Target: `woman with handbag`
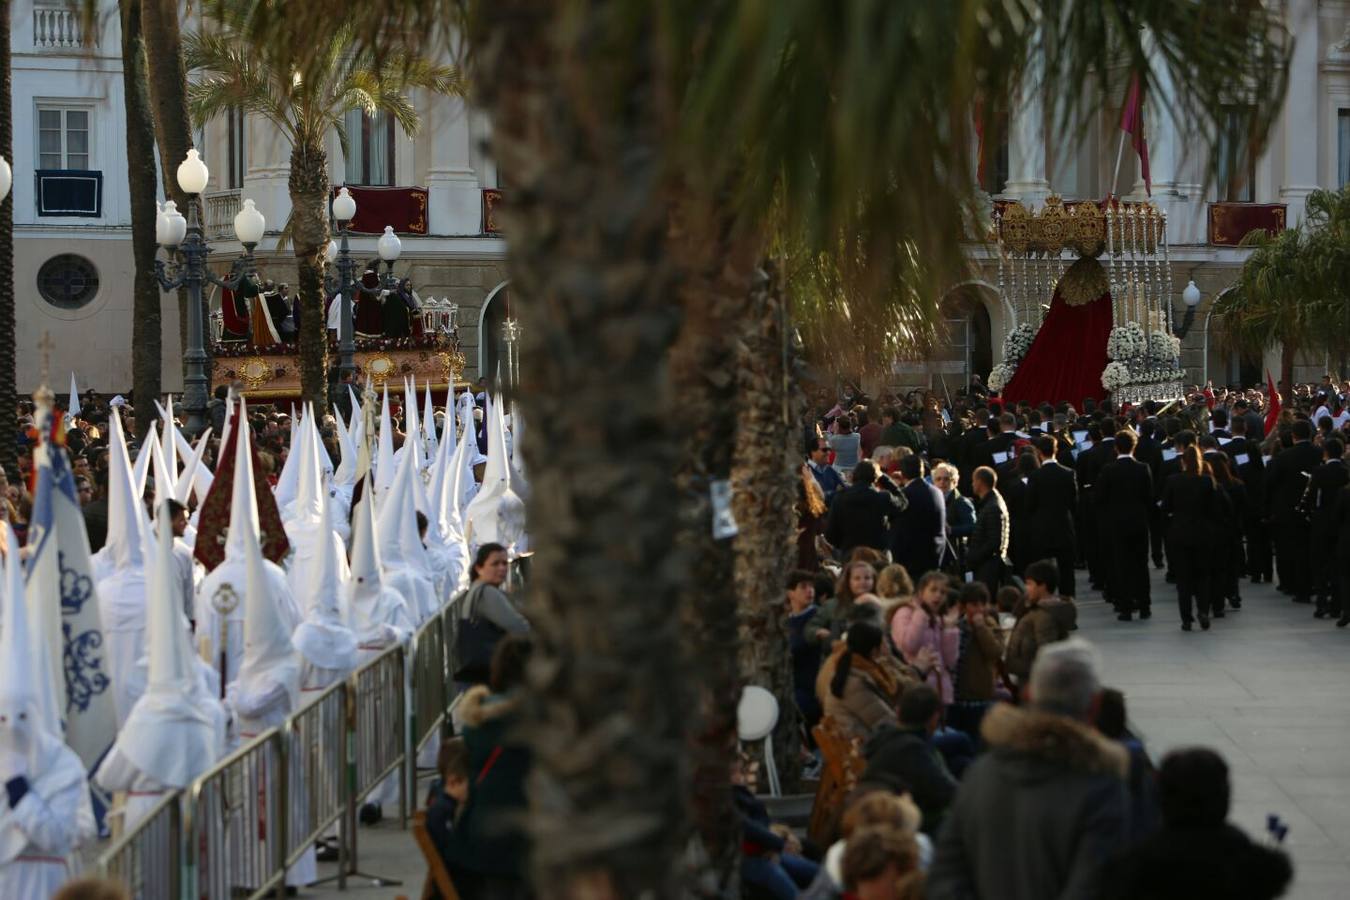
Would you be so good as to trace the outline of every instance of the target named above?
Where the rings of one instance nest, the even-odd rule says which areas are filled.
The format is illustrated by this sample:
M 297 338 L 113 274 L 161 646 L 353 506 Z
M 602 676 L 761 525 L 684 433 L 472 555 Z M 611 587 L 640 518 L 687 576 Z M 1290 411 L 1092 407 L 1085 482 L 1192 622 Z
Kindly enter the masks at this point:
M 472 568 L 472 582 L 469 588 L 452 601 L 458 609 L 455 648 L 457 667 L 454 674 L 456 681 L 468 684 L 484 684 L 488 682 L 492 657 L 498 641 L 506 634 L 526 634 L 529 630 L 529 623 L 519 612 L 501 587 L 505 583 L 509 566 L 506 549 L 501 544 L 487 543 L 478 548 Z

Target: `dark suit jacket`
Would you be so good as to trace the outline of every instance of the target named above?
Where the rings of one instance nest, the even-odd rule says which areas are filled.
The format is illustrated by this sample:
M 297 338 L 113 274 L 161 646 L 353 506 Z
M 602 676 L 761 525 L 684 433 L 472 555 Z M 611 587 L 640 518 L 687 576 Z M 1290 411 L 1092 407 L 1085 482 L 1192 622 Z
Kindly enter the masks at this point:
M 1028 476 L 1027 507 L 1029 524 L 1036 546 L 1049 550 L 1062 548 L 1071 549 L 1074 545 L 1074 512 L 1077 507 L 1077 484 L 1074 472 L 1057 463 L 1048 461 Z
M 1321 451 L 1308 440 L 1280 451 L 1275 455 L 1266 471 L 1265 488 L 1268 513 L 1274 521 L 1288 525 L 1298 523 L 1296 511 L 1307 484 L 1304 473 L 1310 474 L 1321 465 Z
M 938 542 L 945 532 L 945 499 L 937 488 L 925 480 L 917 478 L 901 489 L 906 501 L 906 509 L 892 517 L 891 546 L 892 561 L 903 565 L 915 581 L 925 573 L 938 568 Z
M 899 494 L 863 485 L 853 485 L 836 493 L 826 525 L 826 540 L 845 555 L 858 546 L 867 546 L 883 552 L 889 545 L 889 519 L 904 508 L 904 501 Z
M 1178 546 L 1200 552 L 1209 552 L 1212 547 L 1216 509 L 1216 487 L 1211 477 L 1200 475 L 1194 476 L 1179 472 L 1168 479 L 1162 494 L 1162 506 L 1164 513 L 1169 516 L 1168 539 Z
M 1312 527 L 1315 533 L 1324 538 L 1332 538 L 1334 529 L 1334 503 L 1341 489 L 1350 484 L 1350 470 L 1342 460 L 1329 460 L 1313 470 L 1308 488 L 1311 497 Z
M 977 465 L 990 467 L 998 470 L 1005 465 L 1016 461 L 1013 452 L 1014 446 L 1018 439 L 1013 432 L 1004 432 L 992 437 L 981 446 Z M 1001 453 L 1008 453 L 1010 457 L 1002 462 L 995 460 L 994 456 Z
M 1152 476 L 1148 466 L 1132 457 L 1122 456 L 1104 466 L 1097 478 L 1094 490 L 1098 505 L 1098 520 L 1101 525 L 1118 534 L 1137 534 L 1147 530 L 1153 498 Z

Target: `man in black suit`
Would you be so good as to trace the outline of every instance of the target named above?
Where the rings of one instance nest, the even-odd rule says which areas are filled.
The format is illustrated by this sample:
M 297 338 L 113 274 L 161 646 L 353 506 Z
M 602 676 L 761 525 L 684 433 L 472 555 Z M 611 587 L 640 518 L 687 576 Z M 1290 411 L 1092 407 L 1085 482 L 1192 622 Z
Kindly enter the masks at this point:
M 940 550 L 945 540 L 945 501 L 940 491 L 923 478 L 923 463 L 917 455 L 909 455 L 901 460 L 898 469 L 902 485 L 901 492 L 906 502 L 905 509 L 897 515 L 893 515 L 890 547 L 893 562 L 903 565 L 916 582 L 925 573 L 938 569 Z
M 1116 453 L 1113 443 L 1117 428 L 1115 419 L 1108 416 L 1102 418 L 1095 428 L 1089 428 L 1089 438 L 1093 446 L 1081 452 L 1076 461 L 1076 467 L 1080 496 L 1083 550 L 1087 562 L 1091 587 L 1105 592 L 1109 590 L 1110 578 L 1111 550 L 1105 528 L 1098 524 L 1101 518 L 1093 490 L 1100 472 L 1105 465 L 1114 460 Z
M 996 421 L 990 419 L 987 409 L 981 405 L 972 410 L 971 426 L 961 434 L 957 441 L 955 451 L 960 474 L 958 486 L 963 494 L 971 497 L 971 474 L 983 458 L 983 448 L 990 438 L 992 428 L 997 429 Z
M 1266 471 L 1266 498 L 1268 514 L 1271 520 L 1282 581 L 1296 603 L 1311 603 L 1312 590 L 1309 522 L 1299 509 L 1310 475 L 1322 462 L 1318 449 L 1311 443 L 1312 425 L 1305 419 L 1297 419 L 1292 426 L 1293 445 L 1276 454 Z
M 1005 412 L 998 416 L 998 433 L 993 436 L 982 446 L 979 465 L 987 466 L 1001 472 L 1006 472 L 1005 466 L 1015 461 L 1015 445 L 1018 439 L 1016 432 L 1016 419 L 1012 413 Z
M 1308 487 L 1311 516 L 1310 530 L 1314 585 L 1316 592 L 1315 619 L 1340 613 L 1345 600 L 1334 592 L 1336 580 L 1335 575 L 1337 527 L 1335 519 L 1335 505 L 1341 489 L 1350 484 L 1350 473 L 1342 459 L 1344 446 L 1341 440 L 1333 437 L 1326 440 L 1323 446 L 1324 462 L 1312 472 Z
M 1076 555 L 1074 517 L 1078 496 L 1075 473 L 1056 460 L 1056 437 L 1042 434 L 1032 441 L 1040 466 L 1028 475 L 1027 492 L 1028 522 L 1032 530 L 1033 559 L 1055 558 L 1060 570 L 1059 594 L 1071 598 L 1075 596 L 1074 562 Z
M 1139 425 L 1139 437 L 1134 454 L 1135 458 L 1149 467 L 1156 488 L 1159 482 L 1160 468 L 1163 461 L 1162 456 L 1161 429 L 1157 418 L 1145 418 Z M 1151 555 L 1155 568 L 1163 569 L 1163 545 L 1160 508 L 1154 503 L 1150 513 L 1149 527 Z
M 1115 435 L 1116 459 L 1102 468 L 1095 485 L 1099 522 L 1113 555 L 1109 574 L 1108 597 L 1115 604 L 1119 621 L 1129 621 L 1137 610 L 1142 620 L 1151 616 L 1151 600 L 1148 567 L 1148 525 L 1153 495 L 1152 475 L 1148 467 L 1133 457 L 1137 437 L 1126 428 Z
M 979 467 L 972 474 L 972 484 L 977 503 L 976 529 L 967 542 L 966 566 L 973 579 L 982 582 L 989 588 L 991 597 L 996 595 L 1009 564 L 1008 555 L 1010 544 L 1010 520 L 1004 500 L 996 489 L 997 475 L 990 467 Z
M 1217 407 L 1211 411 L 1210 418 L 1212 427 L 1210 432 L 1214 437 L 1221 444 L 1231 438 L 1231 434 L 1228 429 L 1229 421 L 1228 411 L 1221 407 Z
M 846 559 L 856 546 L 867 546 L 882 552 L 889 548 L 889 528 L 891 519 L 904 510 L 906 501 L 893 481 L 881 472 L 871 460 L 861 460 L 852 472 L 852 484 L 837 493 L 831 506 L 825 532 L 826 540 L 839 551 L 842 559 Z
M 1223 449 L 1230 457 L 1235 472 L 1244 484 L 1248 497 L 1247 511 L 1244 516 L 1243 527 L 1245 540 L 1246 572 L 1253 584 L 1269 581 L 1273 574 L 1270 532 L 1264 520 L 1265 500 L 1265 467 L 1259 444 L 1248 436 L 1249 423 L 1245 417 L 1234 414 L 1231 425 L 1234 437 Z

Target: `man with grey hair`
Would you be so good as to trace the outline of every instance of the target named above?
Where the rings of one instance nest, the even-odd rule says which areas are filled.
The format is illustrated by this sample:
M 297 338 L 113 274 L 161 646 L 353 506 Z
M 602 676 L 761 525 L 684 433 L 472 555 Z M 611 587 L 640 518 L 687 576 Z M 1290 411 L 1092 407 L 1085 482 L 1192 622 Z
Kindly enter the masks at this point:
M 1101 699 L 1098 653 L 1089 642 L 1075 638 L 1042 647 L 1037 656 L 1029 680 L 1026 707 L 998 704 L 986 715 L 981 730 L 989 750 L 968 769 L 941 831 L 927 887 L 930 900 L 1034 900 L 1099 896 L 1101 865 L 1128 840 L 1127 751 L 1092 729 Z

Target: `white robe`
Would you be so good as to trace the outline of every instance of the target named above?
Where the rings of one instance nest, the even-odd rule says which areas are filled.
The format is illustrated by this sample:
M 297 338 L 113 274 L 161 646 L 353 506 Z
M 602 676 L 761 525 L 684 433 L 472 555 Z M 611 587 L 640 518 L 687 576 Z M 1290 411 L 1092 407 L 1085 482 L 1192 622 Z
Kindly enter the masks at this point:
M 236 748 L 251 741 L 269 729 L 283 724 L 292 711 L 291 695 L 283 684 L 272 684 L 271 688 L 253 697 L 243 693 L 236 682 L 230 689 L 231 702 L 236 713 Z M 305 852 L 287 871 L 285 881 L 287 885 L 300 887 L 311 884 L 318 878 L 315 848 L 311 845 Z M 306 797 L 306 788 L 301 777 L 299 755 L 292 756 L 290 797 L 281 799 L 293 811 L 303 806 L 299 798 Z M 248 790 L 256 796 L 257 786 L 247 786 Z M 267 778 L 267 766 L 263 775 Z
M 146 599 L 147 589 L 144 570 L 139 566 L 115 571 L 97 584 L 100 617 L 107 649 L 108 672 L 112 685 L 119 729 L 124 723 L 140 693 L 132 673 L 145 649 L 146 631 Z
M 126 798 L 123 810 L 123 833 L 127 833 L 146 817 L 168 792 L 168 788 L 163 783 L 141 771 L 114 745 L 97 769 L 94 780 L 107 792 L 126 792 Z
M 241 668 L 244 648 L 244 600 L 246 589 L 245 562 L 240 558 L 228 558 L 203 578 L 195 603 L 196 634 L 201 654 L 220 679 L 222 621 L 227 621 L 224 650 L 226 671 L 224 679 L 227 683 L 235 680 Z M 280 602 L 283 613 L 291 617 L 292 625 L 299 624 L 302 615 L 291 593 L 285 570 L 264 558 L 263 565 L 274 596 Z M 234 603 L 234 609 L 226 618 L 216 611 L 218 604 Z
M 76 850 L 94 835 L 94 823 L 84 767 L 74 752 L 58 741 L 49 738 L 40 755 L 44 769 L 40 776 L 29 778 L 29 790 L 14 808 L 10 809 L 7 793 L 0 790 L 0 843 L 23 842 L 18 852 L 0 865 L 0 899 L 46 900 L 80 870 Z

